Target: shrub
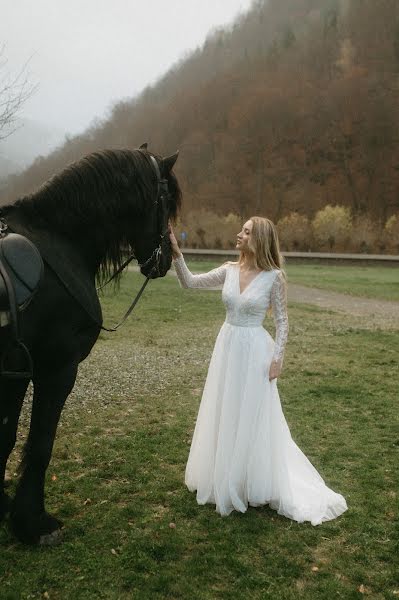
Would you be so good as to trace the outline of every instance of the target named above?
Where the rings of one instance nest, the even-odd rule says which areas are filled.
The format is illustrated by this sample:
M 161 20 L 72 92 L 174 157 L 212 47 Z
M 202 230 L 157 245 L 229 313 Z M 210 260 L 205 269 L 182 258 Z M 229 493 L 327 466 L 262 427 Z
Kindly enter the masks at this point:
M 224 248 L 235 248 L 236 244 L 236 240 L 237 234 L 241 231 L 243 224 L 242 218 L 236 214 L 230 213 L 222 219 L 223 236 L 221 238 L 222 243 Z
M 197 248 L 207 248 L 228 249 L 235 248 L 237 233 L 241 230 L 242 224 L 241 218 L 234 214 L 229 214 L 225 216 L 218 215 L 209 210 L 197 210 L 189 212 L 176 227 L 176 237 L 181 244 L 181 235 L 184 230 L 187 237 L 182 246 Z
M 330 250 L 337 249 L 343 249 L 348 241 L 351 231 L 351 220 L 350 209 L 339 205 L 334 206 L 328 205 L 325 208 L 317 212 L 312 224 L 314 236 L 321 248 L 326 248 Z
M 387 220 L 384 233 L 385 233 L 388 248 L 393 252 L 398 253 L 399 251 L 399 213 L 394 215 L 393 215 Z
M 307 217 L 296 212 L 292 212 L 278 221 L 277 226 L 282 250 L 287 251 L 328 251 L 349 249 L 354 252 L 375 253 L 387 251 L 393 253 L 399 253 L 399 213 L 389 218 L 384 228 L 367 215 L 357 217 L 352 220 L 349 208 L 338 205 L 334 206 L 328 205 L 323 209 L 317 212 L 312 222 Z M 237 234 L 241 229 L 243 223 L 241 217 L 235 214 L 221 215 L 215 213 L 210 210 L 200 209 L 191 211 L 178 222 L 175 228 L 177 238 L 182 247 L 221 249 L 235 249 Z M 182 241 L 182 231 L 187 235 L 186 239 Z
M 367 216 L 361 216 L 356 218 L 353 223 L 350 238 L 350 246 L 352 251 L 363 253 L 372 253 L 380 250 L 382 239 L 382 234 L 381 227 L 378 223 L 374 222 Z
M 278 221 L 277 226 L 281 246 L 282 250 L 290 251 L 291 250 L 297 251 L 310 250 L 312 246 L 312 229 L 308 218 L 296 212 L 291 212 L 290 214 Z

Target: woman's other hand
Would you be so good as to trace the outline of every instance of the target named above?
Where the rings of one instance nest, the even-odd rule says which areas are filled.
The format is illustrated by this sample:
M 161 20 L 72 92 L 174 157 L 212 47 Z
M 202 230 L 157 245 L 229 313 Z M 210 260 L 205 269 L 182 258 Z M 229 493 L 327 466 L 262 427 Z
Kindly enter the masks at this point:
M 280 376 L 281 371 L 281 367 L 280 363 L 276 361 L 272 361 L 269 371 L 269 381 L 271 381 L 275 379 Z
M 182 254 L 178 245 L 177 239 L 176 238 L 171 224 L 169 222 L 169 234 L 172 250 L 172 255 L 173 259 L 179 258 Z

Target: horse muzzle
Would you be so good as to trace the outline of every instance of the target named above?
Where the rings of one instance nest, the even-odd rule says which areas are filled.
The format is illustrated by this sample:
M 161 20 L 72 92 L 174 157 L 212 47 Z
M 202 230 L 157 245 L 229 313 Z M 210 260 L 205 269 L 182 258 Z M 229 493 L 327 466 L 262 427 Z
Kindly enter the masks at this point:
M 153 253 L 149 259 L 145 263 L 140 266 L 140 270 L 143 275 L 151 279 L 154 279 L 165 276 L 171 265 L 171 256 L 169 260 L 162 251 L 161 246 L 159 246 Z

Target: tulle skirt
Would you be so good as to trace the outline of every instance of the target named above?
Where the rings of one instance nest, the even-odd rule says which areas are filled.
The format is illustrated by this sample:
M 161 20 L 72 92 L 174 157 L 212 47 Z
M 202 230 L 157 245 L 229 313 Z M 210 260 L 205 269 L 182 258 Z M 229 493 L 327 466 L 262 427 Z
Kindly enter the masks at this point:
M 282 515 L 299 522 L 310 521 L 313 526 L 335 518 L 348 509 L 343 496 L 329 489 L 317 471 L 293 440 L 281 407 L 276 381 L 269 382 L 268 373 L 274 350 L 274 341 L 263 327 L 241 327 L 224 323 L 218 335 L 212 356 L 200 406 L 186 469 L 185 482 L 190 491 L 196 491 L 198 504 L 213 503 L 220 514 L 226 516 L 234 510 L 245 512 L 248 506 L 268 505 Z

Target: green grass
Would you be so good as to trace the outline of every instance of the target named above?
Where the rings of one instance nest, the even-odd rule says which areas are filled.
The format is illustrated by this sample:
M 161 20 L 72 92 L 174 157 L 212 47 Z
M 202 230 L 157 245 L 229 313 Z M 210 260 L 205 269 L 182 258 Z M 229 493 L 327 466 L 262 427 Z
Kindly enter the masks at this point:
M 284 374 L 279 383 L 282 405 L 294 439 L 333 489 L 345 495 L 350 509 L 337 520 L 315 527 L 290 521 L 266 507 L 220 518 L 211 506 L 199 506 L 183 484 L 185 464 L 212 347 L 224 314 L 219 292 L 180 290 L 174 278 L 151 282 L 130 320 L 117 334 L 103 333 L 89 359 L 82 365 L 75 389 L 64 410 L 47 479 L 47 502 L 49 510 L 65 521 L 64 543 L 54 548 L 27 548 L 17 543 L 4 523 L 0 527 L 0 600 L 49 598 L 53 600 L 135 599 L 232 600 L 362 598 L 362 584 L 370 598 L 390 599 L 399 588 L 393 567 L 397 526 L 397 490 L 398 434 L 397 393 L 399 342 L 397 332 L 366 329 L 344 315 L 300 305 L 290 306 L 290 335 Z M 104 300 L 105 323 L 113 323 L 121 314 L 142 278 L 131 272 L 125 278 L 118 297 Z M 9 466 L 14 474 L 29 415 L 28 401 L 21 420 L 18 446 Z
M 399 271 L 398 267 L 378 266 L 360 266 L 297 264 L 288 264 L 286 268 L 289 282 L 315 288 L 324 289 L 351 295 L 379 299 L 399 301 Z M 203 272 L 220 265 L 221 261 L 190 261 L 190 268 L 195 272 Z

